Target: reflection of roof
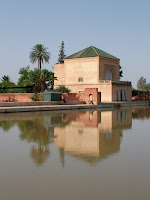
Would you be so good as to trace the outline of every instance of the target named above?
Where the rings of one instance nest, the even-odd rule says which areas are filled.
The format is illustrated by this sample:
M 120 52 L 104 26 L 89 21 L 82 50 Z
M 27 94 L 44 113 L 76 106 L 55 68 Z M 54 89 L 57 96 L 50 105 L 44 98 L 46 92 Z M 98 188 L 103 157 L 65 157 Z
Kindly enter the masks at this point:
M 95 156 L 93 155 L 94 156 L 80 154 L 76 154 L 71 152 L 65 152 L 68 154 L 73 157 L 75 157 L 79 159 L 84 161 L 85 162 L 92 164 L 94 164 L 107 158 L 119 152 L 117 150 L 116 152 L 104 154 L 103 156 L 103 154 L 101 155 L 96 156 L 95 154 Z
M 87 48 L 82 50 L 67 57 L 65 59 L 77 58 L 90 57 L 94 57 L 98 56 L 114 59 L 118 59 L 118 58 L 107 53 L 93 46 L 91 46 Z

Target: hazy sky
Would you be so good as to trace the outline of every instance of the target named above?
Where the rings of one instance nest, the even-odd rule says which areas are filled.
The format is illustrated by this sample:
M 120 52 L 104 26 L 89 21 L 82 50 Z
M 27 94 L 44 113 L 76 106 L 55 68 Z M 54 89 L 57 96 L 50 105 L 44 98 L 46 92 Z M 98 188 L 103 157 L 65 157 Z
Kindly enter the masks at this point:
M 0 79 L 5 74 L 11 77 L 12 81 L 17 82 L 19 68 L 29 65 L 33 68 L 37 67 L 37 64 L 31 65 L 29 58 L 29 53 L 34 45 L 40 43 L 45 45 L 51 53 L 51 59 L 49 64 L 43 66 L 52 71 L 52 66 L 57 62 L 60 44 L 62 40 L 65 42 L 65 49 L 66 55 L 69 55 L 92 45 L 105 51 L 119 58 L 122 66 L 124 76 L 122 80 L 132 81 L 134 88 L 138 79 L 143 76 L 150 82 L 150 10 L 150 0 L 94 0 L 90 1 L 84 0 L 31 0 L 0 0 L 0 60 Z

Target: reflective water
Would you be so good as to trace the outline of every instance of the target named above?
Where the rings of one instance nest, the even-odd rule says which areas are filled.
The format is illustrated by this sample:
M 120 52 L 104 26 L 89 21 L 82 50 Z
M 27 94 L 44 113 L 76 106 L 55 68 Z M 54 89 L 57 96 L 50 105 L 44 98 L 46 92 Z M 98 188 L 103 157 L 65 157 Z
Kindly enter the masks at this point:
M 132 199 L 141 200 L 150 200 L 150 194 L 150 108 L 125 108 L 124 109 L 101 111 L 82 111 L 54 112 L 25 113 L 17 114 L 0 114 L 0 200 L 46 200 L 51 199 L 56 200 L 60 199 L 63 200 L 89 200 L 94 199 L 128 200 Z

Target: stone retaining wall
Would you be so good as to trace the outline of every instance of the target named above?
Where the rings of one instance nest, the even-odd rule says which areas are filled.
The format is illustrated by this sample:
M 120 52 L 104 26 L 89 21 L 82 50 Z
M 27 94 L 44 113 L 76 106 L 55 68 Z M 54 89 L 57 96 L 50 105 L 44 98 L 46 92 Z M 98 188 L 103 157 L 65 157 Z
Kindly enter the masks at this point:
M 85 88 L 85 90 L 81 93 L 63 93 L 61 98 L 66 100 L 66 104 L 72 105 L 77 104 L 81 104 L 85 103 L 88 104 L 92 104 L 96 105 L 100 104 L 100 100 L 101 98 L 100 93 L 99 93 L 97 88 Z M 33 101 L 29 98 L 34 94 L 32 93 L 1 93 L 0 96 L 0 102 L 7 103 L 9 102 L 9 105 L 12 102 L 18 103 L 25 102 L 29 102 L 33 103 Z M 55 102 L 57 101 L 49 103 L 49 105 L 57 105 L 62 103 L 60 102 Z M 43 105 L 44 104 L 46 105 L 46 101 L 45 103 L 43 101 Z M 20 106 L 20 104 L 16 104 L 18 106 Z M 34 104 L 36 104 L 35 102 Z M 13 105 L 15 106 L 15 104 Z
M 33 101 L 29 98 L 34 94 L 32 93 L 1 93 L 0 96 L 0 102 L 31 102 Z
M 81 93 L 63 93 L 62 95 L 62 99 L 65 99 L 67 101 L 77 100 L 78 101 L 83 101 L 87 104 L 91 104 L 98 105 L 100 104 L 100 100 L 101 98 L 100 93 L 99 93 L 97 88 L 85 88 L 85 90 Z M 90 97 L 91 95 L 91 99 Z

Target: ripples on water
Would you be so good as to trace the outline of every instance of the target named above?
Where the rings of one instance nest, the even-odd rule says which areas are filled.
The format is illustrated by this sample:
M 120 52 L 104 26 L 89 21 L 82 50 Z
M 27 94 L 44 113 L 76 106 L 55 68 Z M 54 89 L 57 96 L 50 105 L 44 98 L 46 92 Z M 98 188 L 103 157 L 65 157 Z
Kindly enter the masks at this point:
M 94 199 L 150 199 L 148 186 L 150 183 L 149 167 L 150 162 L 149 157 L 150 149 L 149 144 L 150 112 L 150 108 L 124 108 L 124 109 L 101 111 L 80 111 L 56 112 L 55 113 L 49 112 L 24 113 L 6 114 L 0 115 L 0 195 L 0 199 L 4 200 L 15 199 L 29 199 L 36 200 L 41 199 L 45 200 L 50 199 L 79 199 L 83 200 Z

